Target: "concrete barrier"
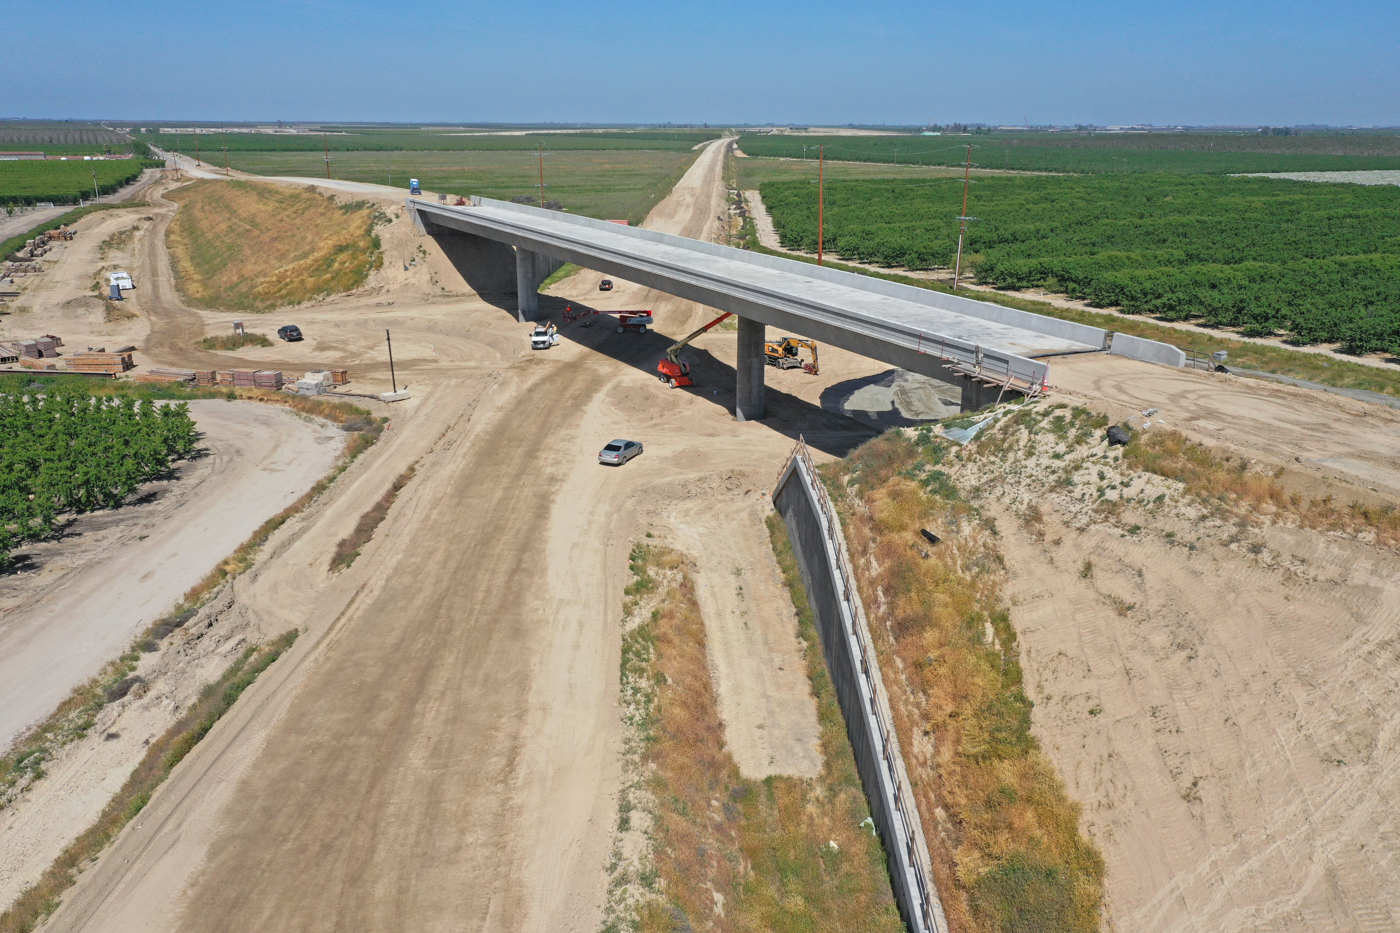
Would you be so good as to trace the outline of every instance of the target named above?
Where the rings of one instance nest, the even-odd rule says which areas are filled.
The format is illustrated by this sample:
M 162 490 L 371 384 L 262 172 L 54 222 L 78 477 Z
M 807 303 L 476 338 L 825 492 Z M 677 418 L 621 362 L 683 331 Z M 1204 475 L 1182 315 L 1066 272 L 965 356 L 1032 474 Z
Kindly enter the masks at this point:
M 772 502 L 784 519 L 814 615 L 824 654 L 838 698 L 874 822 L 885 849 L 893 893 L 901 915 L 911 933 L 947 933 L 947 923 L 929 869 L 930 862 L 916 803 L 908 790 L 909 782 L 883 683 L 845 547 L 839 520 L 816 474 L 804 443 L 800 440 L 774 487 Z
M 1144 361 L 1180 368 L 1185 366 L 1186 356 L 1184 351 L 1172 345 L 1114 332 L 1110 353 Z

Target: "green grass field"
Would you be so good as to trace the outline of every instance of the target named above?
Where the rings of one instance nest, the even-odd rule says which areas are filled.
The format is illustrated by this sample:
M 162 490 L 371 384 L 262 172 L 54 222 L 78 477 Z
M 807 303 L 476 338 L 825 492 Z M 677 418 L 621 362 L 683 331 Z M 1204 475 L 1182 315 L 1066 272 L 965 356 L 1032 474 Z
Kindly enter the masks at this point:
M 0 204 L 24 204 L 47 201 L 58 204 L 77 203 L 80 198 L 90 199 L 94 197 L 94 182 L 102 195 L 112 193 L 137 178 L 147 165 L 163 165 L 136 159 L 103 161 L 64 161 L 48 160 L 0 162 Z
M 678 151 L 633 150 L 611 151 L 558 151 L 545 156 L 546 198 L 559 201 L 570 212 L 602 219 L 627 219 L 639 223 L 656 203 L 665 196 L 697 155 L 688 148 Z M 400 151 L 332 153 L 331 169 L 333 178 L 390 185 L 406 190 L 409 177 L 417 177 L 425 190 L 460 195 L 478 195 L 507 200 L 517 196 L 538 196 L 539 159 L 533 153 L 521 151 L 400 152 Z M 259 175 L 283 175 L 312 178 L 325 178 L 325 164 L 319 152 L 230 152 L 231 168 Z
M 751 157 L 802 159 L 814 158 L 820 145 L 831 160 L 954 166 L 963 164 L 971 143 L 973 166 L 990 169 L 1095 174 L 1172 172 L 1190 174 L 1373 170 L 1400 170 L 1400 137 L 1379 135 L 1279 137 L 1219 134 L 1122 134 L 1088 135 L 1017 134 L 925 137 L 912 135 L 853 137 L 836 136 L 746 135 L 740 137 L 739 148 Z
M 337 130 L 327 127 L 330 132 L 287 135 L 256 133 L 200 133 L 197 138 L 201 151 L 214 154 L 226 145 L 231 152 L 323 152 L 327 147 L 332 153 L 355 151 L 531 151 L 542 145 L 546 151 L 654 149 L 668 151 L 686 151 L 698 144 L 721 135 L 720 131 L 670 130 L 610 131 L 508 135 L 451 129 L 411 130 L 407 128 L 348 128 Z M 134 138 L 166 150 L 193 154 L 196 137 L 190 134 L 166 133 L 137 133 Z

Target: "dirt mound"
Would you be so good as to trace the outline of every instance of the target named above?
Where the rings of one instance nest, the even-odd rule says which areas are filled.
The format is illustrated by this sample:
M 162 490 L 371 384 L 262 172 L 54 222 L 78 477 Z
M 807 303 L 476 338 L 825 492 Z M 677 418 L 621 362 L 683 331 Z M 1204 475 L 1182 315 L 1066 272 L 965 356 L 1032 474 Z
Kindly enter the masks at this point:
M 209 309 L 265 311 L 323 296 L 349 291 L 364 284 L 370 272 L 382 265 L 382 252 L 373 227 L 388 220 L 376 206 L 365 201 L 340 204 L 313 189 L 239 181 L 201 181 L 166 195 L 182 205 L 169 227 L 167 242 L 179 290 L 187 303 Z

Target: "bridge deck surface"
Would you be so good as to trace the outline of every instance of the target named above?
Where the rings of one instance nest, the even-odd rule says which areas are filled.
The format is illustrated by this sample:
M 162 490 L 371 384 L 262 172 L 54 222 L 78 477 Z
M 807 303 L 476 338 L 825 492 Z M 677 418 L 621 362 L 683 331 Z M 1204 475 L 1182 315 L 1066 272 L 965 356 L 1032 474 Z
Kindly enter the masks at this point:
M 706 251 L 707 243 L 693 249 L 677 243 L 643 239 L 623 231 L 580 225 L 572 218 L 543 216 L 489 206 L 450 207 L 416 201 L 429 217 L 450 224 L 454 214 L 470 225 L 489 227 L 502 233 L 555 242 L 598 257 L 624 263 L 639 262 L 723 291 L 737 290 L 750 297 L 772 297 L 800 315 L 802 305 L 838 319 L 825 322 L 860 330 L 861 318 L 878 328 L 891 325 L 946 337 L 1023 356 L 1092 349 L 1089 345 L 865 290 L 806 276 L 797 271 L 769 268 L 743 261 L 747 254 L 737 249 L 733 259 Z M 937 344 L 924 348 L 936 354 Z

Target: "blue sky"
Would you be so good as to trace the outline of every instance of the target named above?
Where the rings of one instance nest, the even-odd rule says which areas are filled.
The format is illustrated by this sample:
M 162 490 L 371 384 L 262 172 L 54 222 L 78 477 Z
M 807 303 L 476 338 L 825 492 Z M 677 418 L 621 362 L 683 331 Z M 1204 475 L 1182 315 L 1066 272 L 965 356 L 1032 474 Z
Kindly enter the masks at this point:
M 788 4 L 718 0 L 707 3 L 626 0 L 605 4 L 536 0 L 530 3 L 327 0 L 231 0 L 218 4 L 140 0 L 61 0 L 45 3 L 8 3 L 0 32 L 0 83 L 7 89 L 0 116 L 46 118 L 286 120 L 901 123 L 968 121 L 1000 123 L 1400 124 L 1400 11 L 1393 0 L 1324 3 L 1313 0 L 1187 2 L 902 2 L 898 0 Z

